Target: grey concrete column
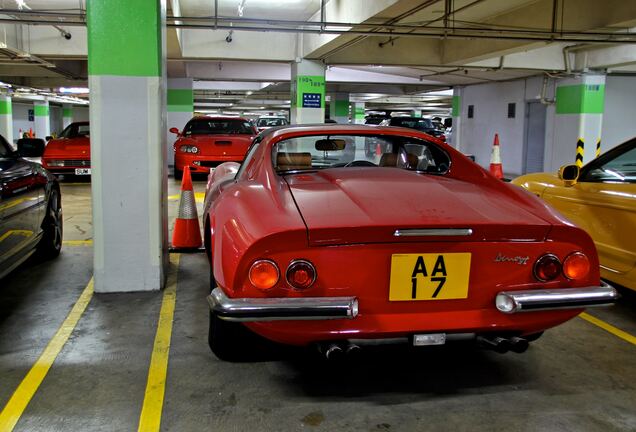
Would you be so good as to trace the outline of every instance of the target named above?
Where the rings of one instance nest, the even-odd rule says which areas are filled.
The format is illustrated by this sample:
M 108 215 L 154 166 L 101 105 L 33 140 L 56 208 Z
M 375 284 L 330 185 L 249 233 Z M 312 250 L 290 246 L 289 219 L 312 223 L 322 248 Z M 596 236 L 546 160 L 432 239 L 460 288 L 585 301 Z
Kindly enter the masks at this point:
M 37 138 L 45 138 L 50 135 L 50 109 L 48 100 L 44 100 L 40 101 L 34 101 L 34 133 Z
M 14 138 L 13 133 L 12 101 L 10 96 L 5 95 L 0 95 L 0 133 L 9 143 L 13 143 Z
M 127 0 L 88 1 L 87 25 L 88 31 L 88 62 L 90 103 L 94 254 L 94 284 L 96 292 L 120 292 L 158 290 L 162 288 L 168 259 L 167 248 L 167 205 L 166 124 L 165 0 L 145 0 L 141 2 L 131 2 Z
M 325 116 L 325 66 L 320 62 L 303 59 L 302 61 L 292 63 L 291 84 L 291 94 L 290 123 L 295 124 L 323 123 Z
M 167 141 L 167 162 L 169 167 L 174 166 L 174 152 L 172 148 L 177 136 L 169 131 L 170 128 L 175 127 L 182 131 L 185 125 L 193 117 L 193 80 L 188 78 L 180 79 L 167 79 L 167 123 L 166 127 Z
M 349 123 L 349 93 L 335 93 L 330 95 L 330 119 L 335 121 L 338 123 L 345 124 Z
M 451 145 L 458 150 L 462 151 L 461 137 L 462 105 L 462 99 L 463 87 L 453 87 L 452 108 L 452 132 L 448 138 Z

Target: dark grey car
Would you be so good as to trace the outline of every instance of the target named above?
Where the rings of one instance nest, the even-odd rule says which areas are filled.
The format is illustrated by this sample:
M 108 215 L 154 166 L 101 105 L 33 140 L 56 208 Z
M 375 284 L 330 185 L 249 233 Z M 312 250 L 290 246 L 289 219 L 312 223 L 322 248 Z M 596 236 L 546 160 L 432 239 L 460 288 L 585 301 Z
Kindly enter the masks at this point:
M 40 259 L 49 259 L 59 255 L 62 244 L 62 212 L 60 188 L 57 179 L 37 163 L 26 160 L 24 157 L 41 157 L 44 147 L 44 141 L 35 139 L 18 140 L 18 151 L 14 151 L 4 137 L 0 136 L 0 279 L 35 253 Z

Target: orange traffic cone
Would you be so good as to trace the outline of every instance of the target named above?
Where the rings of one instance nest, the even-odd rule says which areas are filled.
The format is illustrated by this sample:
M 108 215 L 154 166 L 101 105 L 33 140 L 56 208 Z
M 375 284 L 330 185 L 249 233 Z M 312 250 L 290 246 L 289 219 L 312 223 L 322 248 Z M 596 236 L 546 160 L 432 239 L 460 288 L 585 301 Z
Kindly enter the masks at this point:
M 499 139 L 498 134 L 495 134 L 493 146 L 491 154 L 490 167 L 489 166 L 490 173 L 499 179 L 503 179 L 503 173 L 502 164 L 501 160 L 500 153 Z
M 189 166 L 184 166 L 178 215 L 175 221 L 172 243 L 173 248 L 196 249 L 201 247 L 202 241 L 194 193 Z

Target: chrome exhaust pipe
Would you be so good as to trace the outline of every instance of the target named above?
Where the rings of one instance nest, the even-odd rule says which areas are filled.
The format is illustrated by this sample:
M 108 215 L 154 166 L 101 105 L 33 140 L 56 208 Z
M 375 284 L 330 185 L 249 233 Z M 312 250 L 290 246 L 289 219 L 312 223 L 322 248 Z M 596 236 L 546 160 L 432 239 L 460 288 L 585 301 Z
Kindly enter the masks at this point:
M 327 360 L 332 361 L 339 361 L 343 359 L 345 355 L 345 352 L 342 347 L 336 344 L 330 344 L 322 347 L 322 352 Z
M 351 358 L 355 358 L 359 357 L 362 351 L 362 348 L 358 345 L 351 343 L 346 347 L 346 353 L 347 357 Z
M 519 337 L 513 337 L 509 339 L 510 343 L 510 350 L 516 353 L 521 353 L 525 352 L 528 348 L 529 347 L 529 343 L 527 339 Z
M 511 348 L 512 344 L 509 340 L 501 337 L 493 337 L 477 336 L 476 339 L 479 345 L 484 348 L 489 349 L 502 354 L 508 352 Z

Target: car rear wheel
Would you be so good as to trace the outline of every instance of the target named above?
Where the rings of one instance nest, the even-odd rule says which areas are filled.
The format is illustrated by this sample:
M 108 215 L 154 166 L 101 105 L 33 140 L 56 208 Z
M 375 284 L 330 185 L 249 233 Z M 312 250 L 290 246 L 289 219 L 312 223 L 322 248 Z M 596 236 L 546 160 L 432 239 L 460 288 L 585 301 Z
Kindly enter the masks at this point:
M 45 260 L 57 257 L 60 253 L 62 245 L 63 231 L 63 222 L 61 201 L 59 192 L 53 188 L 49 197 L 46 214 L 42 225 L 43 231 L 43 235 L 36 248 L 36 253 L 38 257 Z

